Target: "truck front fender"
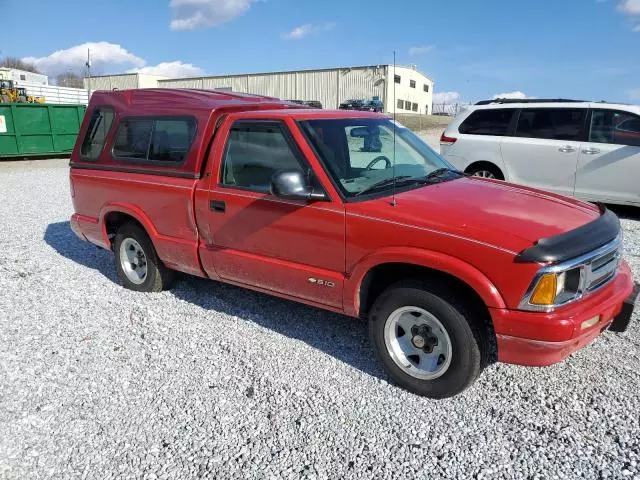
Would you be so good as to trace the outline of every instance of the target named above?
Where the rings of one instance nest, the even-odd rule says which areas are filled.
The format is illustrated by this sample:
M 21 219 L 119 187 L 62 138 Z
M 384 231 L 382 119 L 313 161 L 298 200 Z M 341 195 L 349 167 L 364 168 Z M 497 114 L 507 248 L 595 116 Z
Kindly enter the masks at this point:
M 487 307 L 494 308 L 506 308 L 504 300 L 496 287 L 485 275 L 472 265 L 455 257 L 439 252 L 410 247 L 389 247 L 370 254 L 362 258 L 352 269 L 345 281 L 344 294 L 344 307 L 346 315 L 359 316 L 361 308 L 360 301 L 360 289 L 367 273 L 373 268 L 383 264 L 396 263 L 413 265 L 423 267 L 448 274 L 463 282 L 475 291 L 484 302 Z

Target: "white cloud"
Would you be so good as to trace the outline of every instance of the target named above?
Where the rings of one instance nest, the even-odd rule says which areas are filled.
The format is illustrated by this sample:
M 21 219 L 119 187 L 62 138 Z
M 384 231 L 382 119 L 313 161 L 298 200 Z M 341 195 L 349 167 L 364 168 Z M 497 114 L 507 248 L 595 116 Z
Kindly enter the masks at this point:
M 128 72 L 135 72 L 173 77 L 199 76 L 204 73 L 202 69 L 190 63 L 184 63 L 178 60 L 160 63 L 156 65 L 148 65 L 144 59 L 135 55 L 119 45 L 106 42 L 89 42 L 74 46 L 67 49 L 56 51 L 47 56 L 41 57 L 25 57 L 23 61 L 35 64 L 42 72 L 54 77 L 61 73 L 65 73 L 69 71 L 79 74 L 85 73 L 85 63 L 87 59 L 87 49 L 91 50 L 92 72 L 98 74 Z
M 171 30 L 192 30 L 202 28 L 208 28 L 218 26 L 246 13 L 250 7 L 256 0 L 171 0 L 170 5 L 172 12 L 172 19 L 170 25 Z
M 43 72 L 51 76 L 55 76 L 70 70 L 75 73 L 79 73 L 83 72 L 87 58 L 87 50 L 91 50 L 92 71 L 100 72 L 108 67 L 118 67 L 122 68 L 141 67 L 145 65 L 145 61 L 141 58 L 131 53 L 119 45 L 106 42 L 88 42 L 83 44 L 74 46 L 70 48 L 56 51 L 45 57 L 24 57 L 23 61 L 34 64 Z
M 630 98 L 635 101 L 640 101 L 640 88 L 635 88 L 637 89 L 633 89 L 628 92 Z
M 289 32 L 282 34 L 282 38 L 289 40 L 298 40 L 306 36 L 313 34 L 329 31 L 335 27 L 335 23 L 329 22 L 330 23 L 314 24 L 307 24 L 296 27 Z
M 618 4 L 617 9 L 623 13 L 627 15 L 634 16 L 640 16 L 640 0 L 624 0 Z
M 189 63 L 184 63 L 180 61 L 173 61 L 171 62 L 163 62 L 153 66 L 147 66 L 139 68 L 130 69 L 129 72 L 134 72 L 152 75 L 157 75 L 172 78 L 200 76 L 204 73 L 202 69 Z
M 617 6 L 617 10 L 626 15 L 630 17 L 633 24 L 632 27 L 632 31 L 636 32 L 640 32 L 640 0 L 622 0 Z
M 493 99 L 531 99 L 536 97 L 531 97 L 526 95 L 524 92 L 520 91 L 513 91 L 511 92 L 506 92 L 493 95 Z
M 433 105 L 446 104 L 451 104 L 460 103 L 461 97 L 461 93 L 453 91 L 446 92 L 434 92 L 433 97 Z
M 409 55 L 414 56 L 421 55 L 429 52 L 433 50 L 435 48 L 432 46 L 414 46 L 409 49 Z

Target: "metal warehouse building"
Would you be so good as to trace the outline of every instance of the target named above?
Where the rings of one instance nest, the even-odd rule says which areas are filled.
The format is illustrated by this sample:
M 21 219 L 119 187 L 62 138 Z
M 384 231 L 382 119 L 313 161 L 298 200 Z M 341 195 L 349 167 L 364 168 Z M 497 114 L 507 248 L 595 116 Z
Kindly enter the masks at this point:
M 91 88 L 107 90 L 150 87 L 155 86 L 164 88 L 229 89 L 233 91 L 271 96 L 287 100 L 316 100 L 321 102 L 324 108 L 337 108 L 341 102 L 352 99 L 371 100 L 372 96 L 377 96 L 383 101 L 386 112 L 392 112 L 395 105 L 397 113 L 432 114 L 432 98 L 434 82 L 418 70 L 415 66 L 407 67 L 388 65 L 372 65 L 324 69 L 258 73 L 171 79 L 138 74 L 111 75 L 91 78 Z

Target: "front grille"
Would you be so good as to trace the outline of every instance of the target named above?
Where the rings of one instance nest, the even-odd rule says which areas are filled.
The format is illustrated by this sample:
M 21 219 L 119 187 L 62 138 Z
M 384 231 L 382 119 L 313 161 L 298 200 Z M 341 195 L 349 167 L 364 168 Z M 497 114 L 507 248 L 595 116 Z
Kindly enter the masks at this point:
M 586 291 L 591 292 L 605 285 L 612 280 L 616 273 L 620 260 L 620 252 L 618 248 L 613 249 L 598 256 L 585 266 L 585 287 Z

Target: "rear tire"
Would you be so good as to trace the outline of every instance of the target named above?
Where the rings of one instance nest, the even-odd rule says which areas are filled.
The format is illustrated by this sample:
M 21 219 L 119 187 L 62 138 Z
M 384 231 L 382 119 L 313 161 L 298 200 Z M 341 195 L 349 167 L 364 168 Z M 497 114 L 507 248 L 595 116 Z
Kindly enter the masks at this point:
M 389 287 L 375 301 L 370 314 L 370 335 L 378 358 L 387 373 L 395 383 L 413 393 L 432 398 L 444 398 L 453 396 L 463 391 L 474 382 L 481 372 L 487 350 L 486 336 L 473 324 L 474 318 L 469 309 L 455 297 L 454 293 L 437 283 L 428 281 L 403 281 Z
M 166 267 L 158 257 L 155 249 L 147 233 L 137 223 L 126 223 L 117 230 L 114 245 L 116 270 L 125 288 L 141 292 L 159 292 L 170 287 L 175 273 Z
M 492 164 L 487 163 L 483 164 L 479 164 L 471 167 L 467 169 L 467 173 L 471 175 L 483 178 L 487 178 L 501 180 L 505 179 L 504 175 L 500 169 L 496 166 Z

